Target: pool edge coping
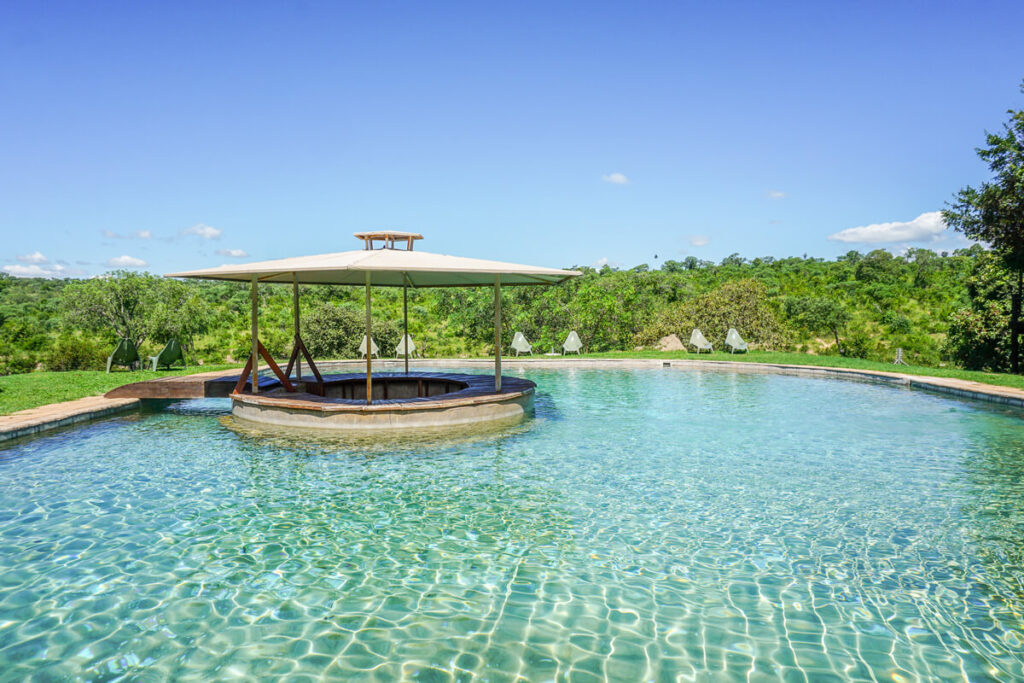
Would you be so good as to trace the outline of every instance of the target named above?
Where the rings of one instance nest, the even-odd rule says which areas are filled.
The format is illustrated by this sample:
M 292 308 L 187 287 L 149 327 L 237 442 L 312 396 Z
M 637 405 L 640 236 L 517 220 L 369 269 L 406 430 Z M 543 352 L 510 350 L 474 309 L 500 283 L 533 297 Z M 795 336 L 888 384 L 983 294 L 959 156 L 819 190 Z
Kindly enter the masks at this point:
M 503 366 L 566 367 L 635 367 L 695 369 L 716 369 L 735 368 L 747 371 L 856 379 L 880 380 L 914 389 L 922 389 L 964 398 L 1011 406 L 1024 409 L 1024 390 L 958 379 L 875 370 L 743 361 L 686 359 L 601 359 L 559 358 L 503 358 Z M 143 400 L 134 398 L 109 398 L 99 395 L 64 402 L 49 404 L 0 416 L 0 442 L 6 441 L 131 410 L 140 406 Z M 447 359 L 412 359 L 410 365 L 494 365 L 491 359 Z M 338 360 L 331 363 L 364 363 L 356 360 Z M 381 359 L 382 364 L 400 362 L 390 359 Z
M 105 417 L 137 408 L 141 405 L 141 399 L 119 398 L 109 398 L 99 395 L 68 401 L 39 406 L 0 417 L 0 443 L 83 422 Z

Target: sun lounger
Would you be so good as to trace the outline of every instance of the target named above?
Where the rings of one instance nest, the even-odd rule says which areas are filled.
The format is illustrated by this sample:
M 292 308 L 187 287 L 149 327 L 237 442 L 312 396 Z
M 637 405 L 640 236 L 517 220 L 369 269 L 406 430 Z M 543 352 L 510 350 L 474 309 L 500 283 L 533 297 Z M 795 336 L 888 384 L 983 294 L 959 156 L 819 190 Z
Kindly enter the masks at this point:
M 359 348 L 361 358 L 365 358 L 367 353 L 367 337 L 364 335 L 361 341 Z M 376 343 L 370 338 L 370 349 L 371 357 L 375 356 L 379 358 L 379 349 Z
M 408 349 L 408 354 L 410 357 L 414 356 L 417 348 L 410 335 L 404 335 L 396 347 L 396 358 L 403 357 L 406 355 L 406 349 Z
M 705 350 L 711 352 L 713 351 L 713 345 L 709 342 L 707 340 L 699 329 L 695 328 L 692 332 L 690 339 L 689 344 L 695 346 L 698 353 Z
M 110 372 L 112 365 L 118 365 L 127 366 L 133 369 L 140 359 L 136 348 L 132 342 L 126 338 L 122 338 L 119 342 L 113 353 L 108 358 L 106 372 Z
M 518 356 L 522 353 L 527 353 L 532 355 L 532 346 L 521 332 L 516 332 L 511 343 L 511 348 L 516 351 L 516 355 Z
M 151 363 L 153 372 L 157 370 L 159 366 L 169 367 L 174 363 L 180 360 L 183 367 L 187 367 L 181 346 L 176 339 L 172 339 L 167 342 L 165 346 L 158 355 L 148 357 Z
M 730 328 L 727 333 L 725 341 L 726 346 L 730 347 L 732 353 L 739 351 L 747 352 L 748 348 L 748 345 L 741 337 L 735 328 Z
M 581 354 L 582 343 L 576 331 L 571 331 L 563 344 L 563 353 L 574 353 Z

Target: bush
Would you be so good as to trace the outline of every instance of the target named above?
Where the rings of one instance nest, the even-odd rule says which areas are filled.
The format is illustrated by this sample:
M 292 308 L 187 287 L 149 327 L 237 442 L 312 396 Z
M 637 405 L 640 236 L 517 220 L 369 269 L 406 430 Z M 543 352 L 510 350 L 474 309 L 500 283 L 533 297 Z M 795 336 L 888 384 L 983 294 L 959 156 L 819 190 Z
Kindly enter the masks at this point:
M 847 335 L 843 342 L 842 351 L 842 355 L 846 357 L 862 359 L 867 359 L 871 357 L 874 350 L 874 345 L 868 335 L 862 331 L 857 331 Z
M 57 338 L 46 357 L 44 363 L 48 370 L 58 371 L 75 370 L 95 370 L 104 369 L 109 351 L 103 348 L 93 339 L 80 334 L 70 334 L 66 333 Z
M 911 321 L 907 316 L 890 311 L 888 311 L 882 315 L 882 323 L 888 326 L 890 330 L 893 334 L 908 334 L 911 330 Z
M 22 374 L 30 372 L 34 370 L 37 363 L 35 359 L 28 353 L 11 349 L 5 349 L 0 352 L 0 375 Z
M 1010 337 L 1007 333 L 1009 317 L 1004 302 L 988 301 L 975 303 L 973 309 L 962 309 L 953 313 L 950 322 L 945 351 L 953 359 L 967 369 L 1006 372 L 1009 368 L 1009 355 Z
M 771 302 L 766 285 L 750 279 L 726 283 L 714 290 L 683 302 L 664 310 L 636 336 L 635 343 L 639 345 L 651 345 L 664 336 L 675 334 L 686 343 L 694 327 L 700 328 L 709 341 L 716 345 L 722 344 L 729 328 L 736 328 L 746 340 L 761 349 L 778 349 L 786 346 L 788 334 Z
M 339 306 L 329 303 L 323 303 L 318 305 L 302 318 L 301 325 L 302 337 L 310 353 L 316 358 L 353 358 L 359 356 L 359 345 L 365 333 L 365 313 L 348 307 Z M 382 355 L 392 355 L 401 337 L 401 331 L 398 325 L 389 320 L 374 320 L 372 324 L 372 335 L 379 348 Z

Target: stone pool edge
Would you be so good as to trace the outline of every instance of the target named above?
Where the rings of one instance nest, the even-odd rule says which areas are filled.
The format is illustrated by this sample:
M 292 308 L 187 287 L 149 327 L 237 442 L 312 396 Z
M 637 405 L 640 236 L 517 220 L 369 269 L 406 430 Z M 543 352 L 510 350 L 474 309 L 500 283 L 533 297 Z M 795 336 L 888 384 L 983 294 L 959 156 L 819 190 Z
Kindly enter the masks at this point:
M 0 442 L 7 441 L 131 410 L 139 407 L 141 403 L 140 399 L 124 398 L 107 398 L 103 396 L 92 396 L 70 401 L 44 405 L 0 417 Z
M 502 363 L 506 368 L 525 367 L 580 367 L 599 368 L 632 367 L 692 369 L 737 369 L 742 371 L 880 381 L 970 399 L 1001 404 L 1024 409 L 1024 390 L 957 379 L 905 374 L 896 372 L 815 366 L 719 360 L 679 359 L 599 359 L 577 358 L 505 358 Z M 18 438 L 135 409 L 141 404 L 140 399 L 93 396 L 66 402 L 45 405 L 0 417 L 0 442 Z M 489 359 L 410 359 L 410 365 L 462 367 L 479 365 L 493 368 L 493 361 Z M 342 360 L 325 362 L 361 365 L 366 361 Z M 403 361 L 385 360 L 377 361 L 383 367 Z

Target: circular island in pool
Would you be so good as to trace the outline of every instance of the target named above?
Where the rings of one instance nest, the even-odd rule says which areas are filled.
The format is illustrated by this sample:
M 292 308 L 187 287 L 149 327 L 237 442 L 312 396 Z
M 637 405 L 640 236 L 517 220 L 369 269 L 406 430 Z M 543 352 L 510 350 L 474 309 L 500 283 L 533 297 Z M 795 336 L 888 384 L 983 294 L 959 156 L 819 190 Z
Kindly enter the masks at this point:
M 251 345 L 248 359 L 230 394 L 235 417 L 271 425 L 349 430 L 443 427 L 506 420 L 525 414 L 532 406 L 534 382 L 501 376 L 502 323 L 501 314 L 501 286 L 555 285 L 577 276 L 582 272 L 413 251 L 422 234 L 389 230 L 355 234 L 365 245 L 360 250 L 234 265 L 167 275 L 173 277 L 251 282 Z M 408 330 L 408 289 L 427 287 L 490 287 L 494 294 L 494 376 L 409 374 L 408 364 L 415 347 Z M 365 334 L 358 348 L 366 364 L 365 373 L 323 377 L 301 337 L 299 285 L 357 285 L 365 288 Z M 402 288 L 402 336 L 393 351 L 404 359 L 404 375 L 374 375 L 372 361 L 381 352 L 373 338 L 371 303 L 373 286 Z M 283 371 L 259 339 L 259 283 L 291 284 L 294 346 Z M 260 357 L 277 379 L 260 375 Z M 303 358 L 314 380 L 302 378 Z M 513 348 L 520 350 L 514 338 Z
M 367 401 L 367 386 L 365 373 L 324 375 L 322 381 L 293 382 L 293 391 L 287 391 L 278 380 L 270 378 L 260 379 L 260 393 L 235 392 L 231 394 L 233 415 L 244 420 L 279 426 L 361 430 L 453 426 L 512 419 L 526 415 L 532 410 L 535 382 L 519 377 L 502 377 L 500 390 L 496 391 L 494 378 L 486 375 L 446 373 L 376 373 L 373 378 L 371 402 Z

